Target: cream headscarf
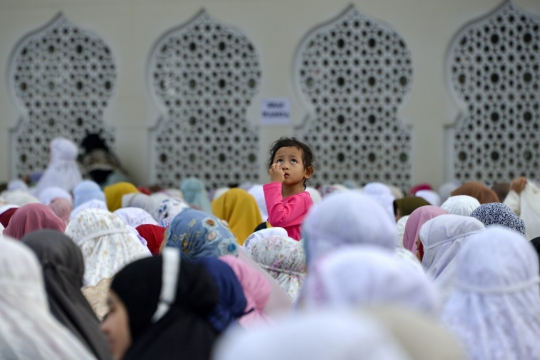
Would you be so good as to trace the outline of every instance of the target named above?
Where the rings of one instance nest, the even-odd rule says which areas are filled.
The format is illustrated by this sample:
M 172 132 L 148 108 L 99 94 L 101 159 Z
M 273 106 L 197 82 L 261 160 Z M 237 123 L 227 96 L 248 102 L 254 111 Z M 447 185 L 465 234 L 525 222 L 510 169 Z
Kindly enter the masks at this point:
M 98 209 L 88 209 L 79 213 L 69 224 L 65 231 L 66 235 L 73 239 L 81 249 L 84 257 L 85 267 L 84 286 L 94 286 L 101 280 L 107 278 L 111 278 L 116 272 L 129 263 L 135 260 L 149 255 L 148 250 L 135 238 L 130 235 L 124 222 L 117 216 L 107 211 Z

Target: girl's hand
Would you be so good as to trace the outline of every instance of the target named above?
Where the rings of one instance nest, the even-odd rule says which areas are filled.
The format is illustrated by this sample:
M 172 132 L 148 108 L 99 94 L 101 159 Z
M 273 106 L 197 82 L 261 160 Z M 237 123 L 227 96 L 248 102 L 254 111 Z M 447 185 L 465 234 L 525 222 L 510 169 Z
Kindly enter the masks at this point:
M 281 168 L 281 165 L 277 163 L 273 164 L 272 165 L 268 171 L 270 178 L 271 182 L 278 182 L 283 183 L 285 179 L 284 174 L 284 173 Z

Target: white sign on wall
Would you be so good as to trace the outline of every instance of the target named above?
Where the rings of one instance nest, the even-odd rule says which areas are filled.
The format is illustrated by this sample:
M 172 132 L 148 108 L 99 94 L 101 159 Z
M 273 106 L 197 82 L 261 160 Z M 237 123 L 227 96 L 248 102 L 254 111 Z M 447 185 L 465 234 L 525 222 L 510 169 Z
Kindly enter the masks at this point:
M 261 123 L 266 125 L 283 124 L 290 124 L 290 102 L 288 98 L 273 98 L 271 99 L 263 99 L 261 103 Z

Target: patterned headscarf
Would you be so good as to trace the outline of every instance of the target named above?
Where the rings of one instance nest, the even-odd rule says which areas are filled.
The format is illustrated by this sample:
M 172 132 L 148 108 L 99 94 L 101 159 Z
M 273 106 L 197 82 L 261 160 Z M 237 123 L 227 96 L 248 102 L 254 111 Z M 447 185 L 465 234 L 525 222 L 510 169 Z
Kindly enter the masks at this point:
M 166 246 L 179 248 L 183 257 L 193 259 L 204 257 L 216 257 L 224 255 L 238 255 L 239 246 L 233 234 L 214 216 L 205 212 L 193 209 L 186 209 L 173 218 L 168 230 L 168 237 Z
M 123 220 L 117 216 L 105 210 L 95 209 L 88 209 L 79 213 L 69 224 L 66 230 L 66 235 L 70 237 L 80 247 L 83 254 L 85 263 L 84 286 L 95 286 L 100 280 L 110 278 L 119 270 L 129 263 L 137 259 L 150 255 L 149 251 L 134 237 L 130 235 Z
M 525 225 L 522 219 L 517 216 L 508 206 L 501 203 L 488 203 L 480 206 L 471 213 L 471 216 L 479 220 L 487 227 L 493 225 L 500 225 L 521 233 L 525 236 Z
M 277 280 L 281 287 L 287 294 L 292 303 L 295 301 L 306 276 L 306 261 L 303 246 L 300 242 L 285 236 L 279 236 L 271 235 L 254 244 L 251 249 L 250 254 L 251 258 L 261 267 L 267 271 L 273 278 Z
M 157 221 L 161 221 L 167 218 L 173 218 L 179 213 L 185 209 L 188 209 L 189 207 L 185 202 L 175 199 L 169 198 L 162 201 L 153 214 L 152 214 Z

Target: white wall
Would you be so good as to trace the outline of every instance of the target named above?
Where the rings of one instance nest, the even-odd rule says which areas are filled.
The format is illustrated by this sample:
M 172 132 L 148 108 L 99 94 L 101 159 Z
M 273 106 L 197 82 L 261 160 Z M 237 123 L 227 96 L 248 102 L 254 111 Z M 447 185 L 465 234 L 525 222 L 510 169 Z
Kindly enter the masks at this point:
M 9 129 L 14 127 L 19 117 L 8 90 L 6 72 L 10 53 L 17 41 L 30 31 L 48 22 L 60 11 L 71 21 L 100 35 L 113 51 L 119 73 L 116 91 L 105 113 L 105 123 L 116 127 L 117 153 L 123 164 L 139 183 L 148 182 L 149 154 L 147 147 L 148 128 L 154 125 L 158 117 L 157 109 L 147 92 L 146 69 L 149 53 L 155 41 L 168 30 L 188 20 L 204 7 L 214 18 L 237 27 L 243 31 L 255 45 L 262 59 L 262 87 L 247 114 L 253 124 L 258 124 L 260 99 L 270 97 L 287 97 L 291 99 L 293 126 L 261 127 L 260 174 L 265 179 L 264 161 L 269 144 L 279 136 L 292 134 L 292 127 L 300 124 L 306 115 L 306 110 L 301 107 L 298 94 L 292 83 L 292 67 L 295 50 L 303 36 L 314 27 L 342 12 L 352 2 L 347 0 L 88 0 L 0 0 L 0 181 L 9 181 Z M 454 123 L 459 111 L 450 96 L 444 76 L 445 54 L 452 37 L 466 23 L 492 10 L 501 4 L 499 0 L 356 0 L 352 3 L 366 14 L 390 24 L 402 35 L 412 52 L 414 71 L 412 88 L 400 112 L 400 117 L 413 126 L 413 183 L 426 181 L 438 186 L 444 181 L 444 126 Z M 516 5 L 540 17 L 540 0 L 517 0 Z

